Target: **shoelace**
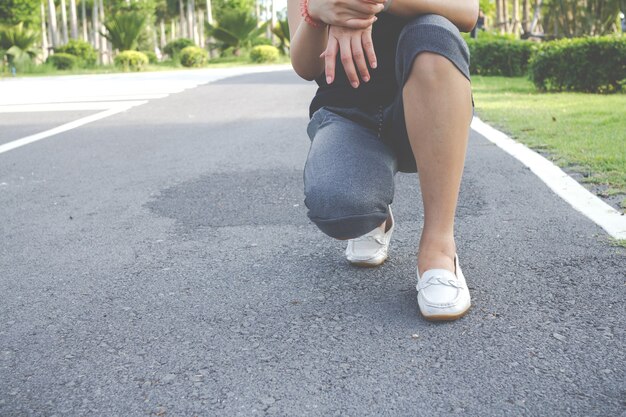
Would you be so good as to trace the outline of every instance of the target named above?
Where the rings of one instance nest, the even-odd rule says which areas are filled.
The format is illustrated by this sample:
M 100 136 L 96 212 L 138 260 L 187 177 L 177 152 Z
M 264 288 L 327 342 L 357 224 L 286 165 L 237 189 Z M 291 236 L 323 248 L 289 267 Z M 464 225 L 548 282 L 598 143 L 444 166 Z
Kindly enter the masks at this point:
M 446 280 L 443 276 L 435 276 L 437 275 L 430 277 L 427 282 L 423 285 L 420 285 L 421 289 L 424 289 L 432 285 L 441 285 L 453 287 L 458 289 L 462 289 L 465 287 L 459 283 L 455 280 L 450 279 Z M 435 280 L 438 282 L 433 282 Z

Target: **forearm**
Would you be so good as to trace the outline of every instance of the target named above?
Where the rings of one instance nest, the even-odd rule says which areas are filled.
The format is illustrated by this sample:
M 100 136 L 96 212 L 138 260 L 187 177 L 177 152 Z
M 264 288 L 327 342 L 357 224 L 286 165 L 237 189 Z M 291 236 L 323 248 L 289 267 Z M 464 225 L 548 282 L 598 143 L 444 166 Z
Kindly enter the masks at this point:
M 290 51 L 292 67 L 299 76 L 307 80 L 312 80 L 318 77 L 324 71 L 324 61 L 320 56 L 326 48 L 328 37 L 327 27 L 315 28 L 304 22 L 302 22 L 291 39 L 290 44 Z
M 328 41 L 328 31 L 326 26 L 316 28 L 305 22 L 300 12 L 300 4 L 299 0 L 288 0 L 288 17 L 291 35 L 290 44 L 290 53 L 292 66 L 297 74 L 301 77 L 307 80 L 312 80 L 319 76 L 324 70 L 324 61 L 320 56 L 325 49 Z
M 388 10 L 389 13 L 399 16 L 406 17 L 413 17 L 425 14 L 436 14 L 445 17 L 458 27 L 460 31 L 468 32 L 473 28 L 478 18 L 479 4 L 478 0 L 392 0 L 392 4 Z

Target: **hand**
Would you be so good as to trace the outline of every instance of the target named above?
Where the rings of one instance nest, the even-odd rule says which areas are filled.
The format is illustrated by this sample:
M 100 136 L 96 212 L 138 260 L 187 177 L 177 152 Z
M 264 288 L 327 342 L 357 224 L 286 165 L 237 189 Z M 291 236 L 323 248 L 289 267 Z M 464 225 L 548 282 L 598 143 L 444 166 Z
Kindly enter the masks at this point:
M 384 7 L 385 0 L 308 0 L 308 12 L 314 19 L 319 20 L 331 26 L 339 26 L 356 29 L 364 29 L 370 26 L 376 19 L 374 15 L 382 11 Z
M 330 84 L 334 81 L 335 73 L 335 64 L 338 51 L 341 57 L 341 61 L 347 76 L 353 88 L 359 87 L 359 77 L 357 73 L 357 68 L 363 82 L 368 82 L 370 78 L 369 72 L 367 67 L 366 58 L 372 68 L 376 68 L 377 64 L 372 39 L 372 27 L 370 26 L 364 29 L 349 29 L 344 27 L 330 26 L 329 30 L 327 47 L 320 57 L 324 57 L 325 61 L 326 82 Z

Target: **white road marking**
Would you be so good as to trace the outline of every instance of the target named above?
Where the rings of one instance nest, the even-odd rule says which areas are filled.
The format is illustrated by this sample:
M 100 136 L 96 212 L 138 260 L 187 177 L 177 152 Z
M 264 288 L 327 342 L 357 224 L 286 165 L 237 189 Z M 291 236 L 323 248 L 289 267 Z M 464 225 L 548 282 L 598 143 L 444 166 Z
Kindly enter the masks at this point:
M 149 73 L 130 73 L 48 77 L 0 80 L 0 113 L 48 112 L 53 111 L 78 111 L 105 110 L 43 132 L 25 137 L 0 145 L 0 154 L 40 140 L 84 125 L 127 110 L 133 107 L 146 103 L 151 99 L 157 99 L 208 83 L 234 76 L 264 72 L 282 71 L 291 68 L 288 64 L 273 66 L 252 66 L 216 69 L 169 71 Z
M 577 210 L 601 227 L 611 236 L 616 239 L 626 239 L 626 215 L 622 214 L 593 194 L 547 159 L 480 120 L 478 117 L 474 117 L 471 128 L 525 165 L 559 196 Z
M 0 154 L 26 145 L 54 135 L 68 131 L 84 125 L 110 116 L 127 110 L 132 107 L 146 103 L 148 101 L 136 101 L 134 102 L 120 104 L 101 112 L 81 118 L 54 128 L 32 135 L 0 145 Z
M 8 113 L 48 112 L 61 111 L 84 111 L 103 110 L 113 108 L 121 104 L 138 103 L 144 104 L 146 100 L 139 101 L 135 100 L 133 101 L 123 101 L 113 102 L 109 101 L 79 102 L 55 103 L 27 104 L 5 106 L 0 106 L 0 114 Z

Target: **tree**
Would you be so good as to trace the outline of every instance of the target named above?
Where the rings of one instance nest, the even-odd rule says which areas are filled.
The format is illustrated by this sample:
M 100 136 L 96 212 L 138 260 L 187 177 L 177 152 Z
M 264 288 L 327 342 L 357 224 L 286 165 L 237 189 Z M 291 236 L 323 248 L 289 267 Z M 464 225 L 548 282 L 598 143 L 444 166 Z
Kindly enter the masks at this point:
M 121 51 L 137 49 L 138 42 L 146 22 L 146 16 L 138 12 L 128 12 L 126 13 L 119 13 L 112 16 L 104 23 L 107 31 L 100 34 L 110 41 L 114 49 Z
M 6 55 L 9 65 L 13 66 L 21 64 L 31 60 L 37 55 L 37 51 L 34 46 L 39 38 L 39 34 L 33 30 L 26 28 L 22 22 L 14 26 L 4 27 L 0 28 L 0 48 L 3 52 L 3 59 Z
M 263 34 L 267 26 L 267 22 L 260 27 L 257 27 L 257 20 L 253 17 L 249 11 L 233 9 L 231 10 L 226 10 L 222 13 L 217 26 L 206 23 L 207 36 L 215 38 L 219 42 L 220 49 L 224 50 L 232 47 L 234 55 L 239 56 L 241 48 L 248 48 L 252 46 L 253 42 Z
M 287 19 L 282 20 L 278 20 L 276 24 L 272 30 L 273 34 L 279 39 L 279 43 L 278 48 L 283 55 L 287 55 L 289 51 L 290 45 L 290 35 L 288 23 Z
M 577 37 L 585 35 L 597 36 L 612 33 L 617 31 L 617 22 L 620 11 L 620 7 L 626 7 L 624 0 L 545 0 L 541 11 L 543 15 L 542 24 L 546 33 L 556 38 L 565 37 Z
M 27 26 L 37 26 L 40 24 L 39 5 L 39 0 L 0 0 L 0 23 L 10 25 L 14 25 L 22 22 Z

